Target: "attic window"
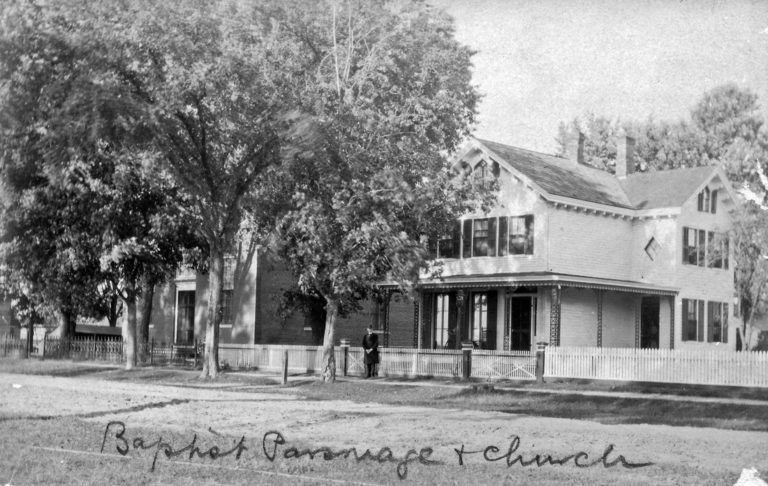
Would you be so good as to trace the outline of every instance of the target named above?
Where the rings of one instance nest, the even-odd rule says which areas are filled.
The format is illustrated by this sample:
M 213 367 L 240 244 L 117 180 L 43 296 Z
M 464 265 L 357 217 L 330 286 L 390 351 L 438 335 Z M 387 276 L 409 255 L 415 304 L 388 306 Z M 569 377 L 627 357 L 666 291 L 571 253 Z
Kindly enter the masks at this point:
M 702 212 L 706 212 L 714 214 L 716 213 L 717 205 L 717 196 L 718 190 L 710 190 L 707 186 L 703 191 L 698 194 L 698 203 L 697 207 L 698 211 Z
M 652 237 L 648 242 L 645 247 L 645 251 L 647 255 L 652 261 L 656 259 L 658 252 L 660 248 L 660 245 L 654 237 Z
M 497 163 L 489 164 L 483 160 L 478 163 L 473 170 L 473 177 L 484 187 L 489 186 L 491 181 L 497 177 L 498 177 L 500 170 Z

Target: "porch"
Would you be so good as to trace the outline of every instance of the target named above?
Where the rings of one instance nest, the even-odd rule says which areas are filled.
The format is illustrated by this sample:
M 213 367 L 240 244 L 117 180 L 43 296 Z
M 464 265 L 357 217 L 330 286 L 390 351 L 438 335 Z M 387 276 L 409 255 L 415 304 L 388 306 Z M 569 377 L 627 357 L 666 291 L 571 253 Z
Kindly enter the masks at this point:
M 582 277 L 548 273 L 529 274 L 466 276 L 422 281 L 414 314 L 413 343 L 418 349 L 460 349 L 463 343 L 470 343 L 476 349 L 518 352 L 533 352 L 538 342 L 553 346 L 571 346 L 664 349 L 674 349 L 675 337 L 674 309 L 677 289 L 638 282 Z

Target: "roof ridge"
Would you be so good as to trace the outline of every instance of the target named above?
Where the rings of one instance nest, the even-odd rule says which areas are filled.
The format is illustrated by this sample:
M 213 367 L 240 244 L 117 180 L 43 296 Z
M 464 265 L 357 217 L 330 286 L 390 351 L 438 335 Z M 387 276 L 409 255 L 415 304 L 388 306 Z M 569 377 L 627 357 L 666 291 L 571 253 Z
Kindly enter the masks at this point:
M 565 158 L 554 154 L 550 154 L 526 148 L 499 142 L 496 142 L 491 140 L 475 138 L 482 143 L 490 143 L 505 146 L 505 147 L 524 151 L 535 154 L 548 156 L 549 157 L 559 158 L 565 160 Z
M 657 169 L 639 172 L 634 172 L 627 175 L 627 178 L 638 176 L 648 175 L 669 172 L 681 171 L 692 170 L 697 170 L 708 169 L 715 170 L 720 166 L 716 164 L 710 165 L 704 165 L 693 167 L 679 167 L 667 169 Z
M 501 145 L 508 148 L 519 150 L 533 154 L 545 156 L 560 160 L 560 161 L 569 162 L 569 158 L 554 154 L 549 154 L 525 148 L 488 140 L 476 138 L 479 142 L 484 143 L 490 143 L 494 144 Z M 595 170 L 608 175 L 615 178 L 615 175 L 607 171 L 586 163 L 580 163 L 575 166 L 578 167 L 583 167 L 589 169 Z

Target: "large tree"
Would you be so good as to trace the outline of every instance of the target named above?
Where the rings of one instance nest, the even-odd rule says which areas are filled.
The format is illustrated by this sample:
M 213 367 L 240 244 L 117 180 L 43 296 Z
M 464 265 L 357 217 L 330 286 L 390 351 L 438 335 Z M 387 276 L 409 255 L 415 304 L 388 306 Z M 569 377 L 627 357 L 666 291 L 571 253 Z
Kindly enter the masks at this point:
M 218 374 L 218 350 L 221 294 L 224 257 L 231 249 L 242 222 L 245 200 L 266 170 L 280 161 L 281 140 L 289 136 L 287 130 L 301 115 L 289 115 L 294 104 L 293 91 L 302 86 L 301 74 L 290 71 L 290 51 L 285 50 L 281 31 L 273 28 L 260 9 L 244 2 L 192 2 L 178 0 L 162 3 L 137 1 L 121 11 L 110 31 L 123 43 L 123 55 L 114 58 L 112 68 L 117 75 L 134 86 L 147 113 L 146 120 L 155 136 L 153 142 L 170 174 L 185 194 L 191 216 L 198 222 L 198 231 L 207 244 L 209 259 L 209 286 L 203 376 L 214 377 Z
M 3 53 L 2 74 L 6 89 L 2 93 L 2 145 L 3 219 L 1 228 L 3 259 L 25 281 L 33 299 L 58 307 L 63 315 L 62 337 L 72 335 L 77 314 L 115 318 L 115 297 L 124 299 L 128 313 L 123 330 L 129 369 L 135 363 L 136 306 L 139 293 L 150 303 L 152 286 L 179 264 L 185 241 L 183 201 L 172 181 L 156 167 L 159 156 L 149 113 L 144 104 L 143 94 L 114 67 L 124 50 L 126 40 L 115 35 L 108 5 L 87 6 L 84 2 L 70 1 L 41 7 L 29 2 L 15 2 L 6 12 L 0 47 Z
M 474 120 L 478 94 L 470 83 L 470 51 L 454 41 L 452 21 L 444 14 L 415 1 L 389 4 L 348 1 L 311 4 L 295 2 L 269 13 L 285 21 L 274 26 L 285 31 L 292 52 L 300 52 L 289 68 L 313 74 L 312 81 L 302 88 L 301 111 L 313 114 L 314 124 L 304 131 L 313 135 L 310 150 L 300 151 L 285 160 L 281 182 L 292 197 L 288 211 L 278 226 L 276 248 L 296 277 L 298 291 L 325 304 L 322 380 L 335 380 L 335 324 L 337 316 L 359 308 L 361 301 L 378 293 L 378 283 L 389 280 L 409 292 L 429 261 L 424 238 L 447 234 L 457 218 L 475 206 L 475 191 L 469 180 L 457 179 L 443 155 L 455 148 Z

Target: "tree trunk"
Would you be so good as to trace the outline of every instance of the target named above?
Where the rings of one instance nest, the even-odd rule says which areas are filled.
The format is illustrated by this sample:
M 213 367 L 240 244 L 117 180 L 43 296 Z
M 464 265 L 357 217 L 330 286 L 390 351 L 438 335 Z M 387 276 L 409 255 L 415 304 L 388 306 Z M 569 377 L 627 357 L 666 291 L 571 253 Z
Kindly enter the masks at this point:
M 208 305 L 208 318 L 206 324 L 205 343 L 205 347 L 202 372 L 200 378 L 217 378 L 219 371 L 218 355 L 219 335 L 219 327 L 222 313 L 220 307 L 223 272 L 224 256 L 221 247 L 212 245 L 210 252 L 209 288 Z
M 138 359 L 139 363 L 144 364 L 148 361 L 149 328 L 153 304 L 154 284 L 148 277 L 144 276 L 141 282 L 141 296 L 139 300 L 137 323 Z
M 321 373 L 321 381 L 325 383 L 331 383 L 335 382 L 336 372 L 336 367 L 334 350 L 335 330 L 335 322 L 338 310 L 338 305 L 336 301 L 332 299 L 326 299 L 327 303 L 326 308 L 326 318 L 325 331 L 323 345 L 323 353 Z
M 60 339 L 70 339 L 75 337 L 76 323 L 77 317 L 76 313 L 63 309 L 59 309 L 59 325 L 53 334 Z
M 31 316 L 28 321 L 28 328 L 27 337 L 26 341 L 25 348 L 24 358 L 29 358 L 33 350 L 33 338 L 35 319 Z
M 119 298 L 117 295 L 113 295 L 110 299 L 110 307 L 109 314 L 107 317 L 109 323 L 109 327 L 116 327 L 119 314 Z
M 136 365 L 136 338 L 137 318 L 136 320 L 137 308 L 135 286 L 132 284 L 126 284 L 125 292 L 126 298 L 125 300 L 127 312 L 122 331 L 123 341 L 123 347 L 125 355 L 125 370 L 132 370 Z

